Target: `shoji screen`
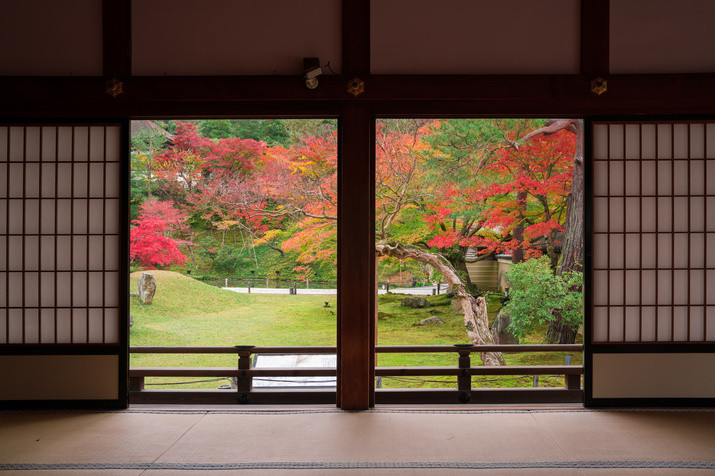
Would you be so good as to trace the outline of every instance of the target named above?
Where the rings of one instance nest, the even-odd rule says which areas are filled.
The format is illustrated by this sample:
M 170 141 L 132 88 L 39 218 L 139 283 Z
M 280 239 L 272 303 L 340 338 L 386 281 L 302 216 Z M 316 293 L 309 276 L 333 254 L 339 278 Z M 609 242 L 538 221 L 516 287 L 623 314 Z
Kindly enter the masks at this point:
M 120 278 L 124 258 L 122 189 L 123 185 L 123 124 L 0 125 L 0 353 L 0 374 L 4 382 L 0 400 L 118 400 L 121 356 L 126 352 L 125 324 L 121 320 L 126 292 Z
M 591 175 L 592 191 L 591 326 L 590 333 L 593 352 L 593 398 L 695 398 L 715 396 L 715 384 L 706 375 L 712 373 L 715 354 L 709 344 L 715 342 L 715 122 L 655 122 L 601 123 L 592 124 L 592 154 Z

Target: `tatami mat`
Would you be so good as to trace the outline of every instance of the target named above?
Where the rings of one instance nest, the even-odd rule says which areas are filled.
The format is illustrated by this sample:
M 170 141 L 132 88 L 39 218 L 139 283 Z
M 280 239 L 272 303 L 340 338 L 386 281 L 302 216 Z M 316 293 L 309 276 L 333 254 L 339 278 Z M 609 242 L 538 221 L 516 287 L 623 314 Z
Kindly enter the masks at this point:
M 69 474 L 133 475 L 210 474 L 300 475 L 439 474 L 548 474 L 556 476 L 571 474 L 715 474 L 715 411 L 565 411 L 561 410 L 468 412 L 409 410 L 384 410 L 368 412 L 348 412 L 312 410 L 276 412 L 176 411 L 137 409 L 124 412 L 48 412 L 0 413 L 0 469 L 5 474 L 46 474 L 54 476 Z

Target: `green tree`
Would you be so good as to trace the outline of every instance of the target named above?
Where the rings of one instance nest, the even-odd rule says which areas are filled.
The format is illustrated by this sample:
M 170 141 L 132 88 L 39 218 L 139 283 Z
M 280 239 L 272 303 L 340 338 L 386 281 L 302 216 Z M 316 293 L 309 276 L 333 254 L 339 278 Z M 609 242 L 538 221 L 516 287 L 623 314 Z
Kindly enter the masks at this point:
M 131 220 L 137 220 L 139 206 L 152 196 L 153 183 L 156 179 L 155 174 L 155 158 L 159 152 L 165 149 L 171 141 L 169 134 L 151 121 L 136 121 L 139 123 L 131 137 L 130 212 Z
M 250 120 L 233 120 L 231 121 L 235 135 L 232 137 L 239 137 L 242 139 L 251 139 L 265 142 L 269 147 L 278 145 L 284 147 L 289 147 L 291 143 L 291 138 L 286 126 L 286 120 L 268 119 L 254 119 Z
M 312 137 L 328 140 L 334 133 L 337 129 L 337 120 L 333 119 L 291 119 L 282 121 L 289 136 L 289 143 L 283 147 L 294 145 L 299 145 L 302 139 Z
M 543 256 L 539 258 L 530 259 L 514 265 L 506 272 L 510 285 L 509 299 L 504 310 L 511 318 L 509 330 L 518 336 L 522 337 L 542 326 L 551 323 L 557 314 L 562 319 L 571 326 L 577 329 L 582 322 L 583 310 L 583 296 L 580 290 L 583 282 L 583 273 L 571 271 L 558 274 L 554 272 L 548 256 Z
M 220 120 L 213 119 L 209 120 L 199 120 L 197 125 L 200 136 L 212 139 L 220 139 L 236 137 L 236 132 L 231 120 Z

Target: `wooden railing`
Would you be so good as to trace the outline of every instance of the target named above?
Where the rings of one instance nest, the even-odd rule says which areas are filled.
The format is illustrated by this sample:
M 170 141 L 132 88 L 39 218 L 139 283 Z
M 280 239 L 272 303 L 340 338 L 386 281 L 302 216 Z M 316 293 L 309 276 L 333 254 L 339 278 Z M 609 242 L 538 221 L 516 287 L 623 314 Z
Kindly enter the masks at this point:
M 581 379 L 583 365 L 515 366 L 471 366 L 471 353 L 492 351 L 521 353 L 538 352 L 583 352 L 583 346 L 579 344 L 560 344 L 556 345 L 502 345 L 480 346 L 467 345 L 407 346 L 377 346 L 376 353 L 457 353 L 456 367 L 376 367 L 375 377 L 424 376 L 457 376 L 457 388 L 437 389 L 376 389 L 375 403 L 392 404 L 435 403 L 561 403 L 582 401 Z M 253 379 L 259 377 L 336 377 L 337 371 L 333 368 L 252 368 L 252 355 L 269 354 L 298 354 L 303 355 L 336 354 L 336 347 L 273 347 L 238 346 L 234 347 L 130 347 L 130 354 L 235 354 L 238 358 L 237 367 L 152 367 L 130 368 L 130 402 L 135 403 L 177 403 L 334 404 L 336 394 L 334 389 L 253 389 Z M 229 390 L 145 390 L 145 377 L 215 377 L 235 379 L 236 388 Z M 564 387 L 530 388 L 472 388 L 472 376 L 530 376 L 551 375 L 564 376 Z

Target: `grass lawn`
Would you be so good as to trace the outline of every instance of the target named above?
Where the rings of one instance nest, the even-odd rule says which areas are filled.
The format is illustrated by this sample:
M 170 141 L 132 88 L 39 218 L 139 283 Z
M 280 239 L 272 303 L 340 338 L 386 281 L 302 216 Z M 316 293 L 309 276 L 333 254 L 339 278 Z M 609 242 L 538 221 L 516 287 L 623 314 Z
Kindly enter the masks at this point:
M 224 346 L 247 345 L 269 346 L 336 345 L 336 296 L 241 294 L 216 288 L 175 272 L 165 271 L 151 271 L 157 281 L 157 291 L 152 305 L 143 305 L 135 295 L 130 298 L 130 311 L 134 320 L 130 341 L 132 346 Z M 401 306 L 402 295 L 388 294 L 379 297 L 378 316 L 378 345 L 427 345 L 468 343 L 462 317 L 452 311 L 449 299 L 443 296 L 429 296 L 432 307 L 422 309 L 412 309 Z M 130 366 L 135 367 L 169 366 L 230 367 L 236 366 L 236 355 L 132 354 Z M 456 366 L 458 356 L 454 354 L 378 354 L 378 366 Z M 383 378 L 383 387 L 456 387 L 456 378 L 420 377 Z M 508 365 L 563 365 L 566 353 L 505 354 Z M 473 377 L 474 387 L 499 387 L 532 386 L 532 377 Z M 446 324 L 432 327 L 415 326 L 420 320 L 431 316 L 439 316 Z M 540 386 L 563 386 L 563 377 L 541 377 Z M 491 295 L 487 305 L 492 319 L 499 309 L 498 295 Z M 223 382 L 212 381 L 179 386 L 181 388 L 214 388 Z M 526 338 L 522 343 L 541 343 L 542 332 Z M 134 290 L 141 272 L 131 274 L 130 289 Z M 172 379 L 147 379 L 147 383 L 169 383 Z M 573 355 L 572 364 L 582 364 L 582 355 Z M 472 365 L 480 365 L 479 356 L 472 356 Z

